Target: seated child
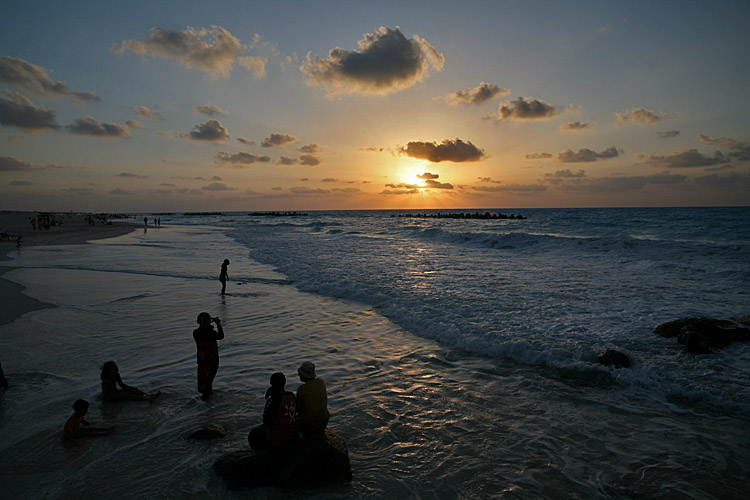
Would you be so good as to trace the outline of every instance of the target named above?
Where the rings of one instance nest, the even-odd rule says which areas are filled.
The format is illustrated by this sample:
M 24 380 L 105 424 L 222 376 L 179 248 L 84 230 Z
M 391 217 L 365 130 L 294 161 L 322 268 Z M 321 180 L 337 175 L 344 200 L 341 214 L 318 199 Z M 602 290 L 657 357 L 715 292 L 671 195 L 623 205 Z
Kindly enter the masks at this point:
M 81 427 L 82 424 L 88 426 L 92 424 L 84 419 L 84 417 L 88 410 L 90 402 L 80 399 L 75 401 L 73 405 L 74 413 L 66 422 L 64 428 L 64 438 L 70 441 L 74 441 L 80 437 L 89 436 L 100 436 L 109 435 L 115 427 L 114 425 L 106 428 L 88 427 Z
M 266 393 L 266 402 L 263 413 L 263 424 L 251 430 L 248 436 L 249 443 L 254 450 L 285 445 L 295 436 L 298 429 L 296 407 L 296 399 L 293 393 L 285 391 L 285 376 L 280 371 L 272 375 L 270 380 L 271 386 Z
M 119 369 L 114 361 L 107 361 L 102 367 L 101 375 L 103 399 L 108 401 L 127 400 L 136 400 L 140 401 L 145 400 L 152 401 L 161 394 L 160 392 L 148 394 L 134 387 L 124 384 L 119 373 Z M 118 389 L 117 385 L 122 388 Z

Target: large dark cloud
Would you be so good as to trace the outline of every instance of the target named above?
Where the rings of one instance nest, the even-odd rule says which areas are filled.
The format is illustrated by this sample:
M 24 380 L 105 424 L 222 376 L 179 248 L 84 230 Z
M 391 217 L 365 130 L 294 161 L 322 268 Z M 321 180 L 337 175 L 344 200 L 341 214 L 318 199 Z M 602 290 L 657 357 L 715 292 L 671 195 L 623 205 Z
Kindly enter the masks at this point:
M 621 124 L 627 122 L 632 122 L 641 125 L 650 125 L 658 122 L 668 117 L 666 113 L 639 107 L 640 108 L 633 108 L 620 113 L 616 113 L 617 124 Z
M 706 167 L 728 163 L 729 159 L 719 151 L 716 151 L 713 156 L 705 156 L 696 149 L 690 149 L 685 151 L 672 153 L 668 155 L 656 155 L 642 156 L 641 158 L 647 165 L 659 168 L 683 168 Z
M 523 97 L 517 99 L 512 101 L 505 101 L 500 103 L 497 114 L 498 121 L 513 120 L 539 120 L 551 118 L 559 114 L 558 110 L 553 106 L 541 100 Z
M 0 82 L 23 91 L 49 98 L 65 97 L 75 100 L 89 102 L 102 101 L 94 92 L 77 92 L 70 89 L 65 82 L 52 80 L 49 75 L 47 69 L 20 59 L 2 55 L 0 59 Z
M 350 51 L 337 47 L 331 50 L 327 58 L 312 58 L 308 55 L 300 70 L 308 76 L 308 85 L 322 85 L 327 89 L 329 94 L 386 94 L 405 89 L 424 79 L 429 73 L 430 69 L 441 70 L 444 63 L 444 56 L 417 34 L 411 39 L 407 39 L 398 28 L 381 27 L 374 32 L 367 34 L 358 42 L 359 51 Z
M 267 163 L 271 161 L 271 158 L 267 156 L 260 156 L 245 152 L 241 152 L 233 154 L 225 152 L 219 152 L 217 155 L 216 163 L 225 166 L 236 168 L 241 168 L 258 163 Z
M 83 118 L 77 117 L 71 125 L 65 127 L 70 132 L 79 135 L 85 135 L 100 138 L 124 138 L 132 136 L 128 128 L 115 123 L 103 123 L 89 116 Z
M 228 130 L 217 120 L 212 119 L 206 121 L 204 124 L 196 125 L 192 131 L 188 133 L 180 132 L 180 137 L 186 140 L 192 140 L 218 143 L 223 142 L 227 142 L 229 138 Z
M 282 146 L 299 141 L 297 138 L 288 134 L 280 133 L 276 132 L 272 132 L 269 137 L 265 138 L 261 141 L 261 147 L 269 147 Z
M 477 147 L 469 141 L 465 142 L 458 138 L 454 140 L 446 139 L 439 144 L 426 142 L 410 142 L 404 147 L 400 147 L 398 151 L 402 154 L 415 158 L 424 159 L 435 163 L 443 161 L 460 162 L 470 162 L 482 160 L 486 157 L 484 150 Z
M 4 125 L 17 127 L 26 132 L 33 133 L 41 132 L 60 128 L 55 119 L 55 111 L 43 106 L 36 106 L 33 102 L 23 95 L 15 91 L 3 89 L 0 92 L 0 124 Z
M 577 151 L 567 149 L 557 154 L 557 161 L 565 163 L 579 163 L 594 162 L 603 159 L 607 159 L 616 157 L 621 153 L 615 146 L 611 146 L 603 151 L 597 152 L 587 148 L 580 149 Z
M 469 104 L 478 105 L 493 99 L 497 97 L 510 94 L 510 90 L 502 88 L 497 85 L 484 82 L 480 82 L 476 87 L 458 91 L 448 94 L 445 98 L 447 103 L 453 106 L 461 104 Z
M 182 32 L 158 27 L 153 27 L 148 35 L 138 40 L 124 40 L 117 46 L 113 47 L 113 51 L 120 54 L 129 51 L 140 55 L 177 60 L 183 66 L 187 68 L 195 67 L 207 73 L 213 78 L 221 77 L 225 78 L 229 75 L 235 60 L 245 49 L 242 43 L 224 28 L 216 26 L 209 28 L 197 29 L 189 26 Z

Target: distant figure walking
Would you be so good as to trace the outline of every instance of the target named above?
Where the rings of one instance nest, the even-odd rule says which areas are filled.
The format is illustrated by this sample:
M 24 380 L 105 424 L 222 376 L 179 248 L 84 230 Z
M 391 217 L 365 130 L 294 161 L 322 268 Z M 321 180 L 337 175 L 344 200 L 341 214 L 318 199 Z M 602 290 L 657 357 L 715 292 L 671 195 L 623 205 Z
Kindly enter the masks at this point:
M 102 393 L 104 400 L 113 401 L 123 400 L 152 401 L 159 396 L 162 392 L 150 393 L 146 393 L 134 387 L 126 385 L 123 381 L 119 373 L 119 369 L 114 361 L 106 361 L 101 369 Z M 118 384 L 122 389 L 116 388 Z
M 73 405 L 74 413 L 67 421 L 64 426 L 64 438 L 70 441 L 74 441 L 80 437 L 89 436 L 102 436 L 109 435 L 115 427 L 114 425 L 106 428 L 86 427 L 80 427 L 83 425 L 88 426 L 93 425 L 84 419 L 90 405 L 88 401 L 80 399 L 75 401 Z
M 247 437 L 251 447 L 255 450 L 284 445 L 294 437 L 298 429 L 298 425 L 296 409 L 296 399 L 293 393 L 285 390 L 286 379 L 283 373 L 277 372 L 270 377 L 271 386 L 266 393 L 266 401 L 263 412 L 263 424 L 252 429 Z
M 225 259 L 222 264 L 219 279 L 222 284 L 222 288 L 221 295 L 225 295 L 226 284 L 229 277 L 227 268 L 230 263 L 229 259 Z
M 300 380 L 304 383 L 297 389 L 297 407 L 300 430 L 304 438 L 307 438 L 323 434 L 325 430 L 330 417 L 327 406 L 327 392 L 325 383 L 323 379 L 316 376 L 314 363 L 306 361 L 298 368 L 298 373 Z
M 212 393 L 212 384 L 218 370 L 219 362 L 218 346 L 217 341 L 224 338 L 224 332 L 219 318 L 212 318 L 207 312 L 203 312 L 198 315 L 197 320 L 199 327 L 193 331 L 193 336 L 196 343 L 197 351 L 197 382 L 198 390 L 202 395 L 202 399 L 207 400 Z M 217 330 L 213 329 L 212 322 L 216 324 Z

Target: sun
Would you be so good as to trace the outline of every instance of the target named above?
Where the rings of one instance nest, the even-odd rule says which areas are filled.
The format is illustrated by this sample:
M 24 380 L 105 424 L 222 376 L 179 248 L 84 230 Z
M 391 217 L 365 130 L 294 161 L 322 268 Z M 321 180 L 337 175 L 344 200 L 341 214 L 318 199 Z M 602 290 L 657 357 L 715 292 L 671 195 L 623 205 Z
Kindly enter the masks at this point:
M 402 183 L 419 187 L 426 187 L 425 180 L 418 176 L 425 174 L 425 166 L 420 163 L 410 163 L 401 166 L 399 171 L 398 178 Z

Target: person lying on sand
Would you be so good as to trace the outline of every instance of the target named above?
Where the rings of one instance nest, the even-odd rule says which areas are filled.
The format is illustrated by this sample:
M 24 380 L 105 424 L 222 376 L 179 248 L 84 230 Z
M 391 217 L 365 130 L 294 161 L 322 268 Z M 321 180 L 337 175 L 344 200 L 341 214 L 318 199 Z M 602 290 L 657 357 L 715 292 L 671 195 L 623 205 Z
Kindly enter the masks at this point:
M 112 401 L 123 400 L 152 401 L 159 396 L 162 392 L 150 393 L 144 392 L 134 387 L 126 385 L 123 381 L 119 373 L 119 369 L 114 361 L 107 361 L 102 367 L 101 371 L 102 391 L 103 400 Z M 118 384 L 122 389 L 118 389 Z
M 114 430 L 115 426 L 113 425 L 107 428 L 89 427 L 92 424 L 84 419 L 90 405 L 88 401 L 80 399 L 75 401 L 73 405 L 74 413 L 67 421 L 64 426 L 64 438 L 69 441 L 74 441 L 80 437 L 93 436 L 103 436 L 108 435 Z M 83 425 L 88 427 L 80 427 Z

